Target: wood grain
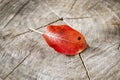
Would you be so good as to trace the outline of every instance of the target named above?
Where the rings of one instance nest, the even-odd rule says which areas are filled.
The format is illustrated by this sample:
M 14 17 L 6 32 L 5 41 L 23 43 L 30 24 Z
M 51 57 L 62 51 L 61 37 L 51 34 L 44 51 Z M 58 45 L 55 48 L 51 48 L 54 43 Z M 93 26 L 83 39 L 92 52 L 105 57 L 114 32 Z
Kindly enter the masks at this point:
M 8 22 L 9 24 L 11 20 L 15 17 L 18 12 L 19 14 L 19 10 L 20 12 L 22 8 L 26 5 L 28 5 L 26 4 L 30 1 L 26 0 L 18 0 L 20 1 L 16 0 L 4 0 L 0 2 L 0 29 L 1 29 L 7 26 Z
M 120 24 L 120 1 L 118 0 L 62 0 L 18 0 L 0 0 L 0 80 L 120 80 Z M 83 52 L 80 56 L 78 55 L 71 57 L 66 56 L 59 54 L 49 47 L 43 39 L 39 34 L 28 31 L 28 27 L 37 28 L 43 26 L 52 22 L 60 18 L 63 17 L 64 21 L 59 21 L 53 24 L 67 24 L 79 31 L 84 35 L 90 47 Z M 38 30 L 45 31 L 45 27 Z M 79 59 L 82 58 L 82 62 L 81 59 Z
M 5 18 L 7 16 L 3 16 L 3 18 L 0 18 L 1 20 L 0 22 L 2 23 L 3 22 L 7 24 L 6 26 L 2 24 L 0 26 L 1 26 L 0 39 L 0 78 L 3 80 L 88 80 L 88 78 L 86 74 L 86 72 L 80 59 L 78 55 L 73 57 L 70 57 L 62 55 L 59 54 L 49 47 L 48 46 L 44 40 L 42 39 L 41 35 L 36 33 L 30 32 L 25 33 L 23 33 L 29 30 L 28 29 L 28 27 L 31 27 L 36 28 L 47 24 L 59 18 L 49 7 L 43 0 L 30 0 L 25 6 L 23 2 L 22 5 L 24 5 L 17 13 L 13 12 L 12 14 L 15 15 L 14 18 L 11 19 Z M 1 14 L 3 14 L 12 10 L 11 8 L 7 8 L 6 10 L 1 12 Z M 14 1 L 7 1 L 10 2 L 4 6 L 6 6 L 16 0 L 12 0 Z M 65 22 L 59 22 L 55 24 L 62 24 Z M 43 31 L 45 29 L 43 28 L 44 29 L 39 29 Z M 20 34 L 22 35 L 17 36 L 15 36 L 19 34 Z M 7 15 L 9 18 L 9 13 Z
M 74 1 L 70 0 L 68 2 L 63 0 L 59 1 L 57 0 L 53 0 L 51 1 L 47 0 L 47 3 L 56 14 L 60 17 L 70 17 L 74 18 L 76 17 L 91 16 L 90 18 L 67 20 L 65 19 L 64 21 L 68 24 L 72 26 L 73 28 L 77 29 L 84 34 L 90 47 L 91 48 L 87 49 L 83 54 L 80 55 L 82 56 L 87 69 L 91 80 L 120 80 L 120 61 L 119 63 L 120 57 L 120 25 L 118 24 L 112 24 L 115 23 L 120 23 L 120 7 L 120 3 L 119 1 L 109 0 L 92 0 L 94 1 L 86 0 L 77 0 L 76 5 L 75 3 L 73 8 L 72 4 L 73 2 Z M 70 8 L 70 4 L 72 8 L 71 10 Z M 62 6 L 57 6 L 57 5 L 61 5 Z

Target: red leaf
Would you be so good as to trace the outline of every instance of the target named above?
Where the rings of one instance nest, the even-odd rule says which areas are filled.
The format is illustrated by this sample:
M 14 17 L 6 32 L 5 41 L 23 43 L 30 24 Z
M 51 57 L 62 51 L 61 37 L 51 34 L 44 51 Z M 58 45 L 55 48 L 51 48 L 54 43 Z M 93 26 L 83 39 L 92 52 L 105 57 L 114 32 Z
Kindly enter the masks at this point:
M 87 44 L 83 35 L 77 31 L 71 28 L 70 26 L 66 25 L 51 25 L 47 27 L 47 32 L 43 34 L 42 35 L 50 47 L 54 48 L 57 52 L 67 55 L 75 55 L 81 52 L 85 49 L 86 49 L 88 45 Z

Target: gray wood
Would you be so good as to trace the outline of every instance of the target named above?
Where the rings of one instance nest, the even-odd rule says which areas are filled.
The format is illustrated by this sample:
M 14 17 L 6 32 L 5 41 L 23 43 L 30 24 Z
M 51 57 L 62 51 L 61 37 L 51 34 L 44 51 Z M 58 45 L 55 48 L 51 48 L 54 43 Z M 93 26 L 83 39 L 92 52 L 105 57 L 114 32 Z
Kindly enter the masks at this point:
M 17 13 L 19 13 L 20 10 L 27 4 L 28 4 L 29 0 L 18 0 L 20 1 L 16 0 L 2 0 L 0 3 L 0 31 L 1 29 L 6 27 L 8 23 L 10 23 L 11 20 L 15 17 Z
M 70 57 L 59 54 L 49 47 L 48 46 L 41 36 L 41 35 L 36 33 L 30 32 L 24 33 L 27 31 L 28 31 L 28 27 L 32 27 L 35 28 L 48 24 L 48 23 L 57 19 L 58 19 L 58 17 L 49 7 L 43 0 L 32 0 L 28 2 L 27 3 L 17 14 L 13 12 L 14 18 L 10 19 L 8 19 L 9 17 L 9 11 L 13 10 L 11 8 L 7 8 L 6 10 L 1 12 L 2 15 L 7 12 L 6 16 L 7 14 L 8 18 L 5 16 L 0 17 L 1 20 L 0 23 L 4 22 L 5 23 L 0 25 L 1 26 L 0 39 L 0 78 L 3 80 L 88 80 L 88 78 L 86 74 L 86 72 L 80 59 L 78 55 L 73 57 Z M 58 24 L 62 24 L 65 22 L 58 22 Z M 39 30 L 44 30 L 45 28 L 41 29 Z M 19 34 L 21 35 L 17 36 L 15 36 Z M 7 24 L 6 26 L 4 25 L 6 23 Z M 6 0 L 5 0 L 6 2 L 8 1 Z M 12 2 L 13 1 L 9 2 L 12 3 Z M 2 4 L 1 2 L 0 6 Z M 4 5 L 7 6 L 7 5 L 8 4 Z M 16 0 L 12 0 L 14 1 Z
M 89 76 L 91 80 L 119 80 L 120 78 L 120 61 L 119 63 L 120 57 L 120 18 L 119 20 L 120 14 L 120 1 L 118 0 L 82 0 L 30 0 L 32 1 L 24 0 L 0 0 L 0 56 L 0 80 L 37 80 L 88 80 L 88 76 Z M 20 34 L 27 31 L 28 31 L 28 27 L 30 27 L 37 28 L 37 27 L 45 25 L 54 20 L 58 19 L 58 17 L 64 17 L 64 22 L 59 22 L 54 24 L 67 24 L 81 32 L 86 38 L 87 41 L 90 47 L 81 54 L 82 57 L 86 67 L 89 74 L 87 75 L 86 71 L 78 55 L 77 55 L 73 57 L 69 57 L 59 54 L 49 47 L 40 35 L 36 33 L 30 32 L 26 32 L 28 33 Z M 75 18 L 73 19 L 65 19 L 67 18 Z M 41 29 L 39 30 L 44 30 L 45 28 Z M 88 17 L 86 18 L 81 18 L 83 17 Z
M 81 55 L 85 64 L 91 80 L 120 80 L 120 39 L 120 5 L 120 1 L 118 0 L 77 0 L 65 0 L 67 1 L 61 0 L 62 1 L 56 0 L 50 0 L 52 1 L 47 0 L 47 3 L 56 14 L 60 17 L 70 17 L 74 18 L 79 17 L 91 17 L 89 18 L 73 19 L 68 20 L 68 19 L 63 20 L 74 28 L 79 30 L 85 36 L 90 47 L 82 54 Z

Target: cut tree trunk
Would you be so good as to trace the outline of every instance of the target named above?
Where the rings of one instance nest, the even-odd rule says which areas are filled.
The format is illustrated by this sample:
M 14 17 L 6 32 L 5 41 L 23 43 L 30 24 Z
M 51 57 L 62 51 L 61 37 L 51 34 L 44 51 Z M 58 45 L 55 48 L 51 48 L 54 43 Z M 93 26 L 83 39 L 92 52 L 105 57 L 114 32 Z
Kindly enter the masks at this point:
M 120 0 L 0 0 L 0 80 L 120 80 L 120 25 Z M 41 36 L 42 35 L 29 31 L 28 27 L 37 28 L 48 25 L 49 24 L 67 24 L 80 32 L 85 36 L 86 40 L 90 47 L 80 54 L 72 57 L 65 56 L 58 53 L 48 46 Z M 62 17 L 64 21 L 56 21 L 56 20 Z M 42 31 L 46 28 L 45 27 L 38 29 Z M 52 21 L 56 22 L 52 23 Z

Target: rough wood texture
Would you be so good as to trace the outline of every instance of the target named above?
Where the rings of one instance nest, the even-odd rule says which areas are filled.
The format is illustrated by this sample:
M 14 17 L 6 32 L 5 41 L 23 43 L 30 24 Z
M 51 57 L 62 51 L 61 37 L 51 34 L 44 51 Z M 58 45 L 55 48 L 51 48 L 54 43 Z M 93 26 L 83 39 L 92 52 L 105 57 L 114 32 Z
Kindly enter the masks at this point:
M 120 1 L 118 0 L 81 0 L 18 0 L 0 0 L 0 80 L 90 80 L 104 80 L 120 80 L 120 25 Z M 81 54 L 82 60 L 83 58 L 84 66 L 82 61 L 78 55 L 73 57 L 69 57 L 59 54 L 49 47 L 39 34 L 28 31 L 28 27 L 36 28 L 47 24 L 59 18 L 60 17 L 64 17 L 64 22 L 60 21 L 54 24 L 61 24 L 65 23 L 71 26 L 81 32 L 85 36 L 90 47 L 85 51 Z M 45 30 L 42 28 L 38 30 Z M 71 17 L 73 19 L 67 19 Z
M 62 55 L 59 54 L 49 47 L 48 46 L 41 37 L 41 36 L 42 35 L 31 32 L 29 32 L 22 34 L 20 33 L 22 33 L 28 31 L 28 27 L 32 27 L 35 28 L 48 24 L 48 23 L 57 19 L 58 19 L 58 15 L 57 17 L 56 14 L 52 12 L 44 1 L 34 0 L 36 1 L 29 1 L 16 15 L 7 26 L 2 29 L 1 28 L 0 43 L 0 58 L 0 78 L 4 80 L 68 80 L 72 79 L 79 80 L 79 79 L 84 80 L 88 80 L 88 78 L 86 74 L 86 72 L 78 55 L 73 57 L 69 57 Z M 58 22 L 59 24 L 65 22 Z M 19 34 L 20 34 L 22 35 L 17 36 L 15 36 Z M 2 13 L 1 11 L 1 14 L 4 14 L 4 12 Z M 7 21 L 7 20 L 8 19 L 4 20 Z
M 12 21 L 12 20 L 17 14 L 18 13 L 19 13 L 24 6 L 27 5 L 27 4 L 29 0 L 18 0 L 20 1 L 16 0 L 2 0 L 0 3 L 0 31 L 3 27 L 4 29 L 7 25 L 8 24 Z
M 50 7 L 51 5 L 51 8 L 58 16 L 63 17 L 74 17 L 72 18 L 79 17 L 88 17 L 90 18 L 85 18 L 69 20 L 65 19 L 65 22 L 70 25 L 82 32 L 86 37 L 89 44 L 90 48 L 86 50 L 83 54 L 81 54 L 82 56 L 87 69 L 91 80 L 120 80 L 120 40 L 120 5 L 120 1 L 118 0 L 117 1 L 111 0 L 73 0 L 66 0 L 68 1 L 61 0 L 61 2 L 58 1 L 60 0 L 54 0 L 50 1 L 48 0 L 47 2 Z

